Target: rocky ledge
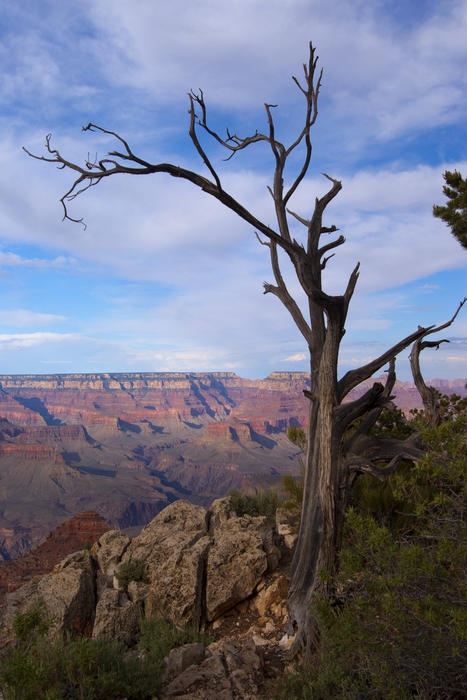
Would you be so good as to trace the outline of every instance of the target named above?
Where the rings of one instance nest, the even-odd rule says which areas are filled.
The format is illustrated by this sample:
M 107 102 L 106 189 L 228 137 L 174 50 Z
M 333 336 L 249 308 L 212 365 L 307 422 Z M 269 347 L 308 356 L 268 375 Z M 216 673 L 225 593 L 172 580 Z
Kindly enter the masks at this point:
M 286 620 L 285 598 L 288 581 L 281 566 L 294 543 L 281 510 L 276 524 L 263 517 L 236 516 L 228 497 L 214 502 L 209 510 L 185 501 L 177 501 L 163 510 L 133 539 L 116 529 L 105 532 L 92 547 L 68 555 L 49 573 L 36 577 L 17 590 L 8 594 L 0 612 L 0 648 L 4 653 L 16 642 L 13 627 L 15 615 L 34 609 L 39 603 L 50 622 L 49 634 L 52 638 L 65 633 L 77 633 L 95 637 L 104 636 L 132 644 L 137 637 L 140 617 L 162 617 L 179 627 L 190 625 L 213 632 L 219 639 L 206 649 L 196 644 L 173 649 L 166 661 L 165 697 L 196 698 L 255 698 L 268 664 L 277 670 L 282 652 L 289 642 L 283 631 Z

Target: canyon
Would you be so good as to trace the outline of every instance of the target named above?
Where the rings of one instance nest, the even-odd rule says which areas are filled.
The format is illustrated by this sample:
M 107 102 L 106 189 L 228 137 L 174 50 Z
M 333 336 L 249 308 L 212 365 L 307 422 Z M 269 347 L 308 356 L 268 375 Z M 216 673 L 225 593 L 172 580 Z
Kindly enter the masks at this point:
M 114 528 L 131 528 L 145 524 L 172 502 L 183 498 L 203 507 L 232 490 L 260 489 L 278 485 L 281 474 L 299 474 L 299 450 L 288 441 L 286 431 L 290 425 L 307 426 L 308 401 L 302 391 L 309 386 L 308 374 L 300 372 L 275 372 L 261 380 L 244 379 L 231 372 L 195 373 L 166 373 L 27 375 L 0 375 L 0 559 L 14 559 L 37 547 L 47 533 L 82 511 L 94 511 Z M 421 406 L 419 395 L 412 383 L 396 382 L 396 403 L 405 411 Z M 465 394 L 465 380 L 433 380 L 432 384 L 445 393 Z M 369 380 L 353 391 L 352 399 L 362 393 L 375 380 Z

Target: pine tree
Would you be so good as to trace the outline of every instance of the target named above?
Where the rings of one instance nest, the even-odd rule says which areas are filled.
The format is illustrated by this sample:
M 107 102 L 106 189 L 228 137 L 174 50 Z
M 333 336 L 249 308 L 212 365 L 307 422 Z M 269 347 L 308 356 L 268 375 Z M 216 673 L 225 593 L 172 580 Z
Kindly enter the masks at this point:
M 453 234 L 464 248 L 467 248 L 467 180 L 462 177 L 461 173 L 456 170 L 454 172 L 446 171 L 443 176 L 446 183 L 443 187 L 444 194 L 449 198 L 446 206 L 436 205 L 433 206 L 433 215 L 445 221 L 450 227 Z

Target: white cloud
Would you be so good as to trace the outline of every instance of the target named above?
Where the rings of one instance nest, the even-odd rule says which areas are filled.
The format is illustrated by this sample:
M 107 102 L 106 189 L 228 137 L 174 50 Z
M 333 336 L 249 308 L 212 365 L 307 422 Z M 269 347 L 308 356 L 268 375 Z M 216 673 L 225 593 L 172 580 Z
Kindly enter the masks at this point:
M 300 352 L 294 354 L 287 357 L 282 360 L 284 362 L 300 362 L 306 359 L 306 355 L 304 352 Z
M 56 359 L 54 360 L 42 360 L 38 361 L 42 364 L 53 365 L 67 365 L 72 364 L 72 360 Z
M 73 202 L 69 212 L 87 220 L 88 229 L 61 220 L 59 198 L 72 183 L 72 175 L 31 159 L 19 150 L 22 143 L 39 153 L 44 131 L 54 130 L 54 147 L 76 161 L 114 147 L 111 137 L 78 132 L 83 115 L 128 133 L 142 155 L 203 170 L 186 135 L 186 90 L 202 86 L 216 127 L 231 126 L 244 134 L 265 126 L 264 100 L 278 102 L 277 125 L 288 140 L 302 113 L 302 99 L 289 77 L 299 73 L 310 37 L 316 43 L 325 72 L 311 172 L 332 167 L 330 174 L 343 179 L 343 191 L 330 207 L 326 223 L 336 223 L 348 239 L 324 271 L 329 291 L 341 293 L 357 260 L 361 260 L 361 274 L 348 321 L 353 330 L 389 336 L 408 308 L 421 304 L 406 293 L 381 292 L 463 264 L 459 245 L 430 214 L 433 202 L 440 201 L 443 169 L 467 170 L 464 153 L 460 148 L 458 161 L 444 155 L 443 134 L 432 129 L 461 123 L 466 108 L 467 1 L 442 1 L 422 9 L 419 3 L 408 3 L 403 21 L 393 15 L 393 3 L 255 0 L 154 3 L 150 1 L 88 0 L 73 4 L 44 0 L 45 11 L 31 3 L 8 6 L 11 30 L 2 47 L 8 70 L 0 95 L 16 116 L 1 122 L 0 146 L 4 165 L 0 174 L 0 267 L 30 270 L 45 268 L 97 278 L 138 282 L 161 286 L 137 308 L 121 291 L 83 311 L 81 356 L 104 364 L 111 348 L 120 363 L 181 367 L 185 363 L 240 366 L 253 356 L 257 365 L 298 361 L 301 338 L 276 298 L 261 295 L 262 280 L 272 281 L 267 250 L 258 245 L 249 226 L 190 185 L 165 176 L 109 179 Z M 219 166 L 224 185 L 258 217 L 274 227 L 274 210 L 266 186 L 271 180 L 271 163 L 261 145 Z M 309 217 L 315 197 L 330 183 L 314 174 L 291 202 L 292 208 Z M 24 324 L 61 321 L 63 305 L 55 312 L 48 302 L 38 307 L 51 312 L 22 317 Z M 301 290 L 292 270 L 284 265 L 284 275 L 294 297 Z M 420 133 L 427 134 L 428 155 L 411 148 Z M 13 297 L 7 307 L 28 306 L 25 298 Z M 297 224 L 293 235 L 304 234 Z M 441 304 L 438 293 L 429 299 Z
M 352 321 L 352 330 L 379 330 L 388 328 L 392 325 L 393 321 L 389 319 L 375 318 L 357 318 Z
M 74 339 L 76 336 L 73 334 L 63 334 L 47 332 L 35 332 L 37 333 L 13 334 L 0 334 L 0 349 L 5 350 L 29 348 L 39 345 L 67 341 Z
M 0 310 L 0 324 L 4 325 L 20 327 L 29 326 L 33 325 L 38 326 L 49 325 L 66 320 L 65 316 L 30 311 L 25 309 L 16 309 L 14 310 Z
M 292 4 L 279 0 L 238 0 L 234 4 L 215 0 L 200 0 L 195 4 L 174 0 L 168 5 L 147 1 L 138 3 L 138 10 L 120 0 L 95 0 L 89 7 L 100 41 L 95 60 L 110 82 L 137 87 L 159 100 L 179 103 L 190 88 L 203 87 L 211 104 L 235 110 L 269 101 L 282 102 L 285 90 L 290 88 L 290 74 L 299 74 L 310 38 L 317 45 L 325 70 L 323 101 L 329 103 L 328 115 L 342 125 L 359 122 L 362 136 L 380 139 L 392 138 L 408 130 L 450 124 L 462 119 L 466 104 L 465 75 L 467 15 L 465 2 L 439 2 L 426 14 L 417 4 L 406 7 L 416 20 L 403 26 L 391 18 L 389 3 L 373 3 L 336 1 L 331 5 L 323 0 L 296 0 Z M 355 138 L 347 141 L 350 148 L 357 148 L 363 141 Z
M 139 350 L 132 348 L 126 349 L 128 360 L 131 364 L 138 367 L 142 364 L 151 364 L 158 371 L 215 371 L 223 370 L 228 364 L 232 369 L 238 365 L 228 361 L 227 353 L 224 348 L 205 347 L 200 349 L 200 348 L 187 349 L 182 351 L 160 352 L 156 352 L 149 350 Z
M 75 263 L 76 261 L 72 258 L 65 256 L 58 256 L 52 259 L 30 258 L 26 258 L 11 252 L 4 252 L 0 251 L 0 267 L 20 267 L 41 268 L 45 268 L 49 267 L 54 268 L 62 268 Z
M 11 253 L 0 254 L 0 262 L 12 265 L 76 265 L 76 258 L 104 266 L 125 278 L 152 280 L 171 285 L 180 280 L 196 285 L 205 278 L 222 279 L 256 273 L 255 279 L 269 277 L 267 255 L 255 241 L 250 227 L 210 198 L 187 183 L 157 175 L 140 178 L 117 178 L 104 182 L 72 203 L 71 214 L 84 217 L 89 225 L 85 231 L 78 224 L 60 223 L 57 193 L 68 187 L 71 177 L 48 168 L 47 164 L 27 162 L 6 148 L 9 170 L 29 184 L 16 206 L 0 209 L 0 230 L 10 241 L 35 243 L 60 248 L 67 252 L 51 261 L 23 260 Z M 338 292 L 358 259 L 362 262 L 358 289 L 374 290 L 405 283 L 441 270 L 462 265 L 458 244 L 431 215 L 432 203 L 441 197 L 441 173 L 444 168 L 467 170 L 467 161 L 397 170 L 387 168 L 360 170 L 343 178 L 343 190 L 329 208 L 327 223 L 336 223 L 347 238 L 347 243 L 336 251 L 325 272 L 329 285 Z M 268 224 L 274 225 L 274 211 L 266 187 L 272 175 L 236 170 L 232 160 L 232 172 L 225 178 L 225 187 Z M 310 204 L 325 188 L 326 181 L 310 179 L 294 198 L 293 208 L 304 216 L 310 215 Z M 11 179 L 0 175 L 2 190 L 8 192 Z M 296 225 L 293 233 L 302 236 L 302 227 Z M 44 173 L 54 175 L 49 179 L 43 177 Z
M 104 182 L 73 203 L 73 213 L 85 216 L 89 226 L 85 232 L 78 224 L 60 224 L 56 202 L 56 172 L 50 181 L 42 176 L 47 164 L 27 162 L 21 173 L 29 179 L 27 202 L 10 213 L 0 210 L 0 225 L 11 242 L 25 243 L 29 241 L 64 251 L 62 257 L 73 260 L 74 268 L 90 266 L 127 280 L 146 280 L 167 286 L 170 292 L 159 299 L 148 298 L 145 310 L 127 308 L 126 295 L 115 296 L 114 312 L 103 315 L 96 306 L 89 315 L 85 332 L 100 337 L 120 331 L 142 339 L 148 337 L 148 329 L 156 329 L 158 337 L 149 338 L 149 351 L 164 342 L 172 347 L 197 346 L 218 348 L 207 355 L 202 367 L 231 363 L 236 367 L 262 352 L 274 364 L 296 352 L 281 353 L 281 340 L 301 338 L 277 298 L 261 295 L 262 280 L 272 281 L 267 248 L 259 246 L 248 226 L 187 184 L 161 177 L 130 178 Z M 374 297 L 375 293 L 463 263 L 457 244 L 431 215 L 431 205 L 440 195 L 442 168 L 424 166 L 398 171 L 385 168 L 369 171 L 361 170 L 345 178 L 343 191 L 330 208 L 329 224 L 335 222 L 347 237 L 346 245 L 338 248 L 325 273 L 326 284 L 332 292 L 341 292 L 356 261 L 361 260 L 361 275 L 351 307 L 348 328 L 380 332 L 393 326 L 394 312 L 414 303 L 403 295 L 393 293 Z M 236 170 L 232 161 L 233 174 L 225 178 L 226 185 L 260 217 L 273 226 L 274 216 L 266 185 L 268 177 Z M 324 191 L 323 181 L 309 180 L 293 207 L 306 217 L 315 194 Z M 151 357 L 131 353 L 120 357 L 134 367 L 151 365 Z M 188 358 L 153 359 L 156 366 L 187 368 Z M 299 285 L 286 264 L 283 272 L 292 293 L 299 296 Z M 219 351 L 219 338 L 238 350 L 233 354 Z M 13 158 L 13 167 L 19 167 L 17 159 Z M 467 164 L 454 164 L 460 169 Z

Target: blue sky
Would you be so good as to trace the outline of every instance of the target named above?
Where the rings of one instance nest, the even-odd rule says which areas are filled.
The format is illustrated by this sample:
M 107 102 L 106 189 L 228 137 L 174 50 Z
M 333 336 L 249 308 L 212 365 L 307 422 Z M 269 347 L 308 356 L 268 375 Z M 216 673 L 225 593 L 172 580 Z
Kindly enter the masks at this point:
M 80 131 L 90 120 L 126 136 L 140 156 L 153 161 L 169 161 L 204 172 L 187 136 L 187 91 L 202 87 L 214 125 L 244 134 L 265 129 L 264 102 L 275 103 L 279 137 L 289 143 L 301 124 L 303 104 L 290 76 L 299 76 L 309 40 L 316 44 L 324 74 L 318 121 L 313 130 L 313 157 L 308 177 L 291 207 L 306 217 L 327 184 L 322 171 L 342 180 L 344 190 L 328 209 L 326 224 L 336 224 L 348 239 L 328 265 L 325 282 L 330 292 L 344 290 L 348 274 L 359 259 L 362 270 L 349 317 L 341 355 L 341 371 L 368 361 L 420 325 L 440 324 L 449 318 L 466 292 L 466 253 L 431 212 L 433 203 L 442 203 L 442 172 L 456 168 L 467 174 L 467 0 L 424 1 L 212 0 L 157 2 L 150 0 L 23 0 L 17 3 L 0 0 L 2 83 L 0 87 L 0 138 L 4 165 L 0 170 L 0 373 L 228 370 L 252 378 L 265 376 L 272 370 L 307 370 L 303 340 L 276 298 L 262 293 L 262 282 L 272 280 L 267 253 L 247 226 L 190 185 L 164 176 L 108 179 L 73 203 L 70 214 L 86 219 L 87 228 L 62 220 L 59 198 L 72 183 L 71 175 L 25 156 L 21 145 L 41 154 L 45 134 L 52 132 L 54 145 L 66 156 L 81 162 L 114 147 L 109 138 Z M 267 191 L 272 171 L 271 153 L 260 144 L 225 163 L 217 147 L 209 151 L 230 191 L 258 216 L 273 225 L 272 202 Z M 467 317 L 465 312 L 445 335 L 452 341 L 422 356 L 426 377 L 467 377 Z M 399 378 L 409 379 L 406 351 L 399 360 Z M 291 291 L 299 293 L 294 276 L 284 269 Z

